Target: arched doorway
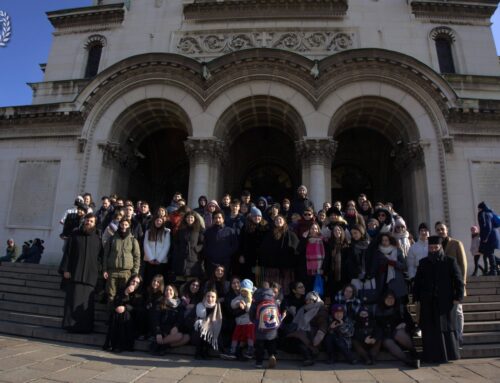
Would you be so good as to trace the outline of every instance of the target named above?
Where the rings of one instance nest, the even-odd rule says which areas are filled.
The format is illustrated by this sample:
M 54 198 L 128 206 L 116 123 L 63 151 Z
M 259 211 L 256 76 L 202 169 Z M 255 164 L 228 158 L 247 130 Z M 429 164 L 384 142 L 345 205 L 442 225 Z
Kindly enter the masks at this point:
M 427 187 L 423 169 L 425 165 L 422 152 L 420 151 L 418 130 L 413 120 L 405 110 L 395 103 L 380 97 L 360 97 L 345 104 L 337 112 L 332 120 L 331 131 L 338 145 L 332 168 L 332 199 L 344 201 L 355 198 L 361 193 L 365 193 L 372 202 L 392 202 L 396 210 L 406 218 L 410 227 L 416 225 L 418 211 L 426 203 L 422 196 L 427 196 Z
M 179 106 L 171 102 L 160 99 L 147 99 L 131 106 L 117 118 L 113 125 L 111 137 L 119 148 L 122 160 L 117 163 L 113 162 L 110 170 L 111 190 L 134 200 L 147 200 L 153 207 L 168 204 L 173 194 L 178 191 L 187 196 L 189 177 L 189 161 L 184 148 L 184 142 L 190 133 L 190 125 L 187 116 Z
M 288 104 L 283 101 L 273 97 L 263 96 L 257 96 L 244 99 L 234 104 L 223 113 L 216 128 L 215 135 L 224 141 L 226 146 L 228 155 L 224 167 L 223 190 L 238 196 L 243 189 L 249 189 L 254 197 L 263 196 L 271 196 L 275 201 L 280 201 L 285 197 L 293 197 L 293 191 L 301 181 L 300 164 L 297 160 L 295 154 L 294 142 L 304 136 L 304 127 L 301 119 L 297 112 Z

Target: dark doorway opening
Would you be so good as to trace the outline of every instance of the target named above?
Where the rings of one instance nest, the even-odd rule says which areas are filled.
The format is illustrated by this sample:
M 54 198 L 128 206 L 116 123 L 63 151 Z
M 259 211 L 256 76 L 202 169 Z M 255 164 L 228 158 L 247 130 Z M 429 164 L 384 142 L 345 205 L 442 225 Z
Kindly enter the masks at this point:
M 254 200 L 260 196 L 271 196 L 274 201 L 280 201 L 284 198 L 293 196 L 293 191 L 300 180 L 299 168 L 295 158 L 294 140 L 281 130 L 267 127 L 258 127 L 249 129 L 238 135 L 229 148 L 229 159 L 224 176 L 225 191 L 229 191 L 235 196 L 239 196 L 241 191 L 245 189 L 250 190 Z
M 153 133 L 148 136 L 138 145 L 136 154 L 137 154 L 138 163 L 135 169 L 130 174 L 128 192 L 129 197 L 135 200 L 147 200 L 153 209 L 163 204 L 165 206 L 169 204 L 174 193 L 178 191 L 187 199 L 189 179 L 189 160 L 184 149 L 184 142 L 187 137 L 187 133 L 179 129 L 163 129 Z
M 332 168 L 332 201 L 339 200 L 344 203 L 348 200 L 357 198 L 360 193 L 365 193 L 372 202 L 392 202 L 396 210 L 403 209 L 403 195 L 401 174 L 396 168 L 394 164 L 395 150 L 390 141 L 383 135 L 372 129 L 366 128 L 352 128 L 344 131 L 335 138 L 339 143 Z

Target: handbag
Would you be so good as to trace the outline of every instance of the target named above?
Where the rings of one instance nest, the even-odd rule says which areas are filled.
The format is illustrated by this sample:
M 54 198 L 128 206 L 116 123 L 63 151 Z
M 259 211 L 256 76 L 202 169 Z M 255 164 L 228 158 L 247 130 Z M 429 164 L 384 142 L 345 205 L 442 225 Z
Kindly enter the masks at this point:
M 376 282 L 375 278 L 363 280 L 357 279 L 352 279 L 351 284 L 356 287 L 358 294 L 358 299 L 364 304 L 373 304 L 377 303 L 378 297 L 378 292 L 376 286 Z
M 324 282 L 323 277 L 319 274 L 318 273 L 315 277 L 313 287 L 313 291 L 317 292 L 319 296 L 320 295 L 322 298 L 324 295 Z

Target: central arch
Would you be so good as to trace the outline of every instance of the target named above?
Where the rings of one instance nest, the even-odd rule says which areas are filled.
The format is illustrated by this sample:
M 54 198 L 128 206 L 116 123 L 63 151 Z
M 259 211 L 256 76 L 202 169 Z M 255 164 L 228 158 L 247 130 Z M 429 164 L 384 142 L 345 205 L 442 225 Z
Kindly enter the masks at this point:
M 223 183 L 223 190 L 233 193 L 238 193 L 244 189 L 249 189 L 254 196 L 265 195 L 270 195 L 279 200 L 283 198 L 292 196 L 293 190 L 301 181 L 300 166 L 295 157 L 294 143 L 305 135 L 305 126 L 299 114 L 292 106 L 280 99 L 270 96 L 251 96 L 238 101 L 226 109 L 222 114 L 214 130 L 214 135 L 225 142 L 227 153 Z

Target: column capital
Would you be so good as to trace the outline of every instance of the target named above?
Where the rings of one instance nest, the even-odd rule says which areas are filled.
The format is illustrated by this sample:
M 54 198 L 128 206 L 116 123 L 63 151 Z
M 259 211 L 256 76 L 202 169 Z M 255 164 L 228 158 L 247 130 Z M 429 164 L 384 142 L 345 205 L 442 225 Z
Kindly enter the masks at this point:
M 338 142 L 329 137 L 325 138 L 312 138 L 304 137 L 303 139 L 295 142 L 295 148 L 298 158 L 302 159 L 307 160 L 311 163 L 331 163 L 334 157 L 338 146 Z
M 428 145 L 428 143 L 421 141 L 414 141 L 404 144 L 400 145 L 396 148 L 394 153 L 395 157 L 395 167 L 400 171 L 404 169 L 409 167 L 418 168 L 423 167 L 425 164 L 424 147 Z
M 207 162 L 211 160 L 217 160 L 221 162 L 224 162 L 227 156 L 226 147 L 224 141 L 221 140 L 214 137 L 195 137 L 189 136 L 185 142 L 184 140 L 184 145 L 186 153 L 190 160 L 198 161 L 203 162 Z

